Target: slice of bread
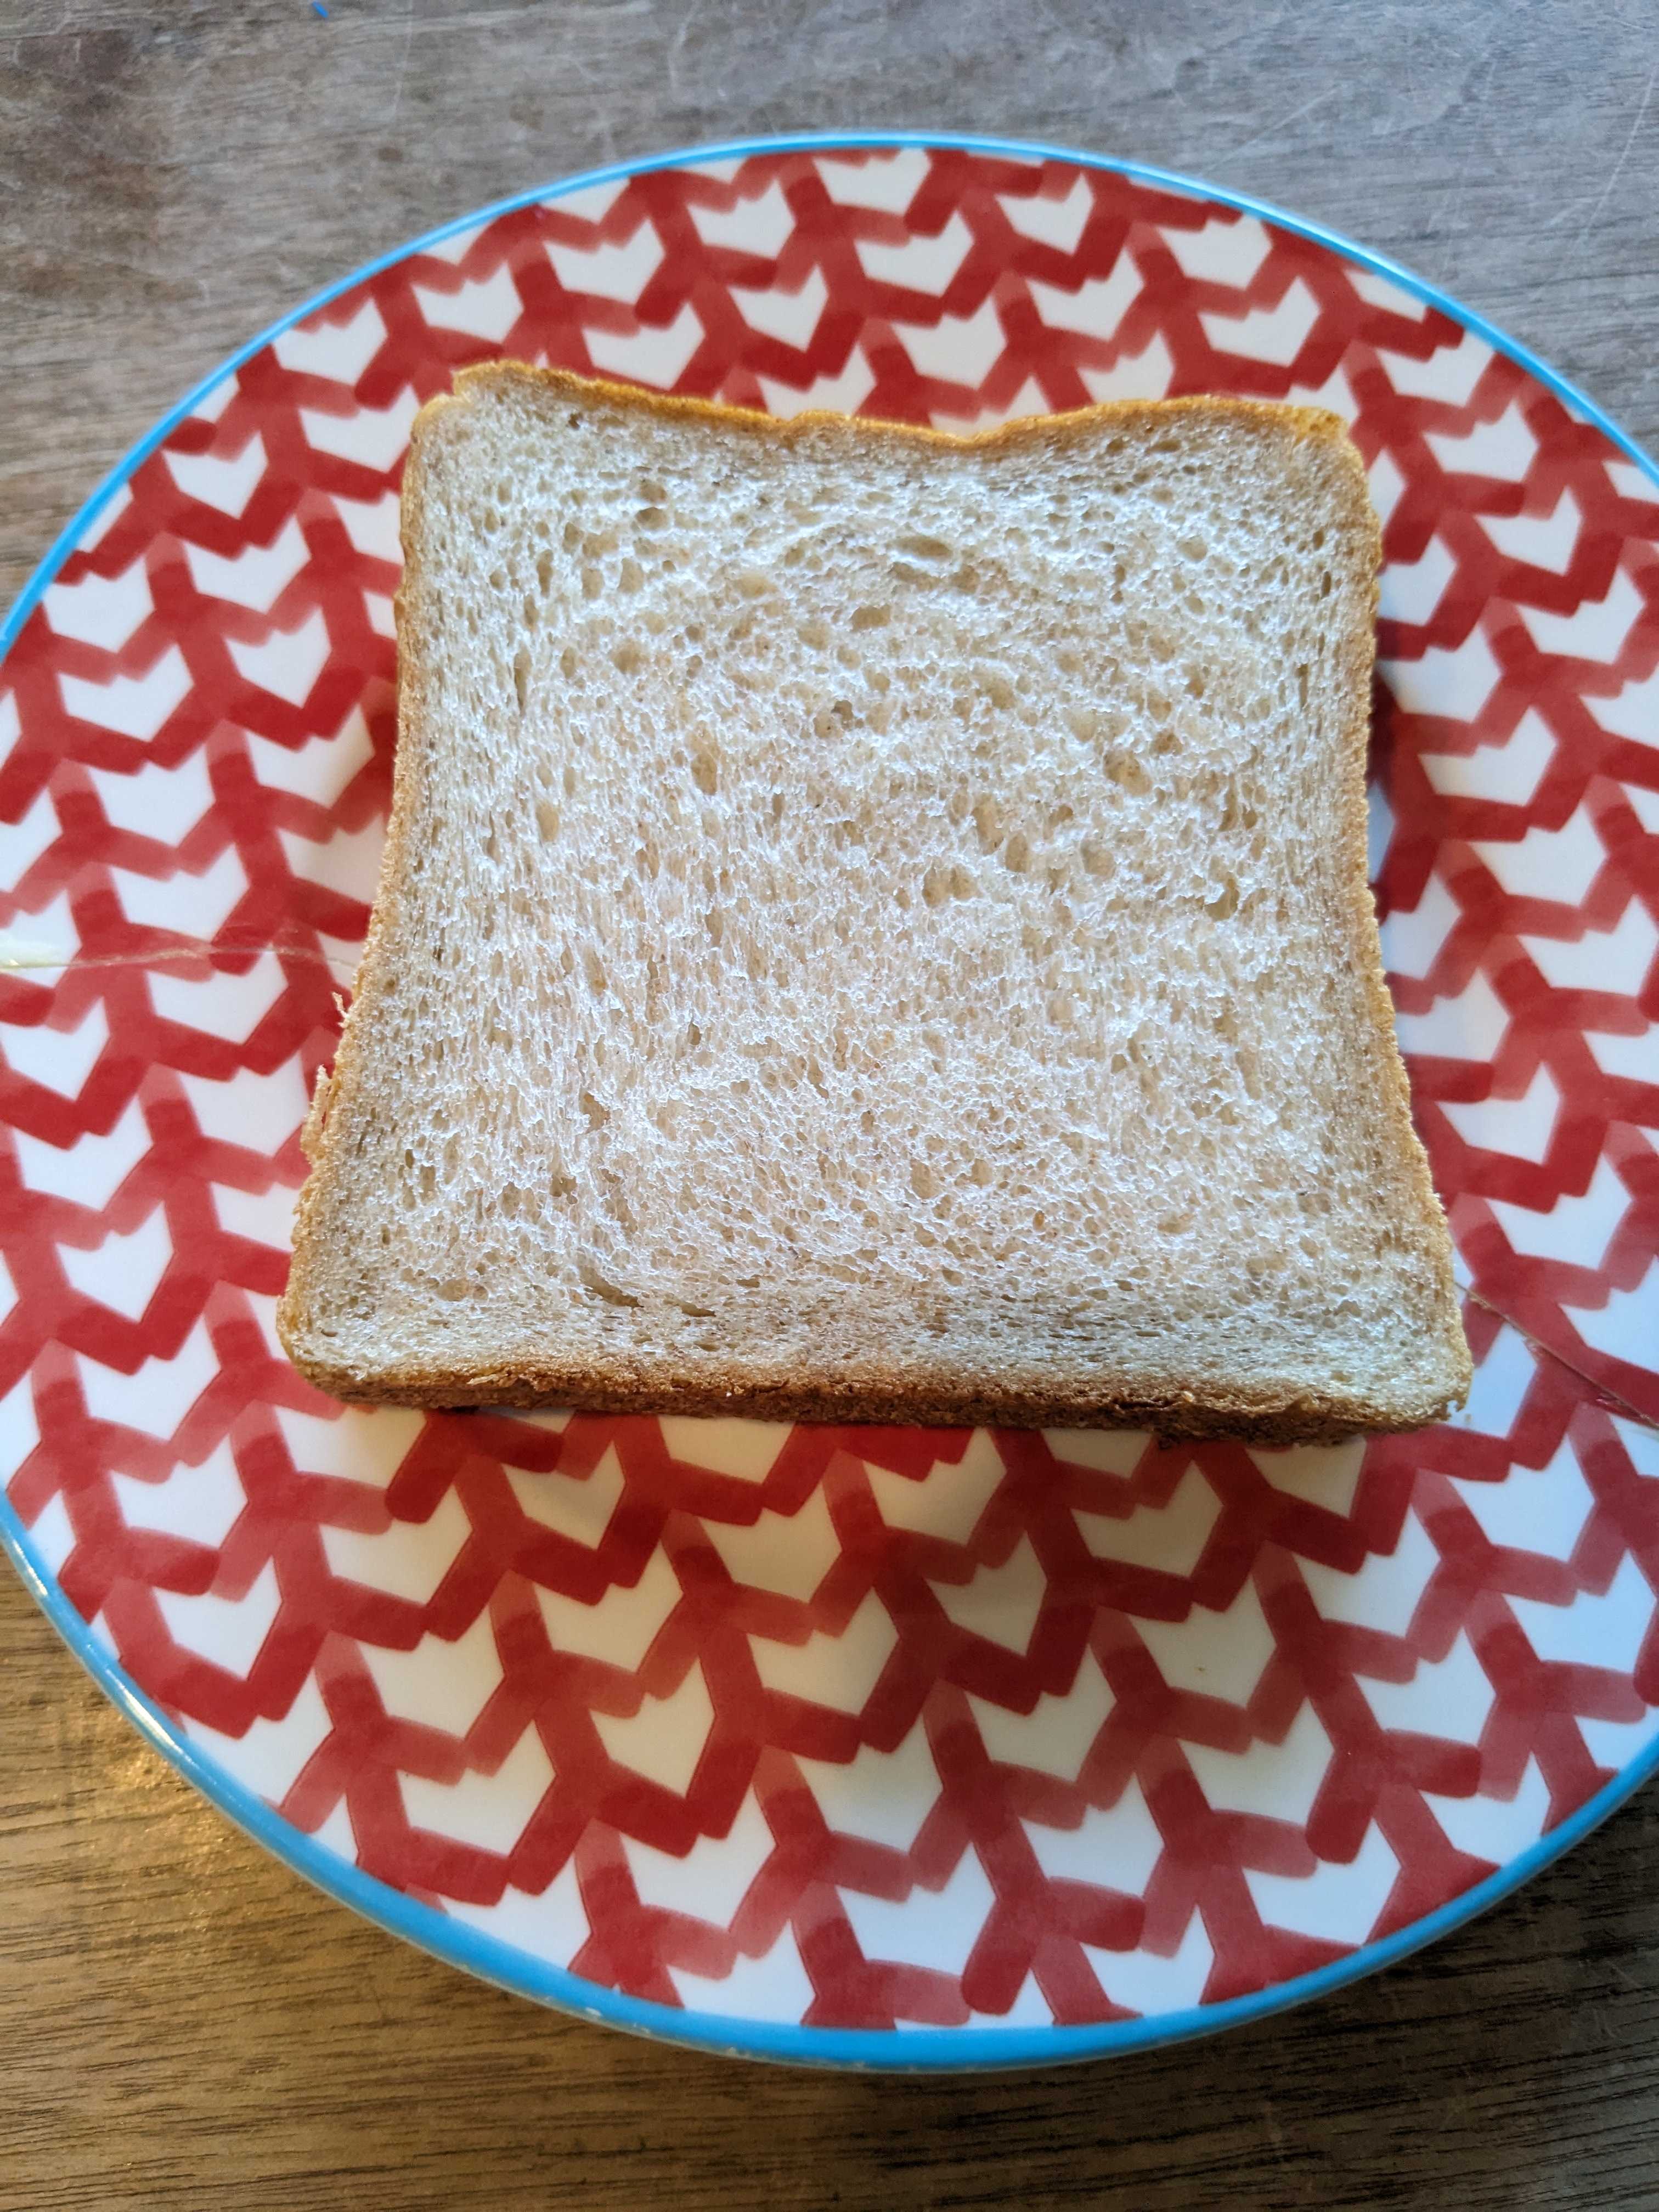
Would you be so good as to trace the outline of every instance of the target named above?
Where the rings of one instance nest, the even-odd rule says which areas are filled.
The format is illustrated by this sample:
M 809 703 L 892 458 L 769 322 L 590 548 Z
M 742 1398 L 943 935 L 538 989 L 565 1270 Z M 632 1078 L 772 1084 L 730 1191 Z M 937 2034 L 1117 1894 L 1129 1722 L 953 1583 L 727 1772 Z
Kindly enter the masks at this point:
M 783 422 L 509 365 L 471 370 L 418 421 L 404 482 L 400 733 L 392 820 L 374 915 L 332 1078 L 319 1085 L 282 1336 L 297 1365 L 339 1397 L 434 1405 L 532 1404 L 884 1421 L 1122 1424 L 1280 1442 L 1419 1425 L 1445 1413 L 1468 1382 L 1447 1235 L 1411 1123 L 1365 878 L 1363 788 L 1379 537 L 1358 456 L 1333 416 L 1232 400 L 1117 404 L 963 440 L 819 415 Z

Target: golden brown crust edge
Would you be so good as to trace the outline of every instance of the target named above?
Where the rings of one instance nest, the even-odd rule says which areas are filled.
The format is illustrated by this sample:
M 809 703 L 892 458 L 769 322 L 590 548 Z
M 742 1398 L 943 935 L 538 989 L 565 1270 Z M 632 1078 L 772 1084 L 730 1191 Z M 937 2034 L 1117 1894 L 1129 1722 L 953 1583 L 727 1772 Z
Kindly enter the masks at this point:
M 1368 884 L 1364 782 L 1381 535 L 1361 461 L 1340 417 L 1328 410 L 1228 396 L 1113 401 L 962 434 L 816 410 L 787 418 L 526 364 L 494 362 L 460 371 L 453 391 L 425 403 L 411 428 L 400 522 L 406 569 L 395 604 L 398 637 L 398 731 L 392 811 L 369 927 L 331 1072 L 319 1074 L 301 1141 L 313 1169 L 298 1198 L 289 1279 L 276 1313 L 277 1335 L 293 1364 L 318 1388 L 343 1401 L 431 1407 L 554 1405 L 612 1413 L 658 1413 L 822 1422 L 963 1426 L 1152 1428 L 1162 1438 L 1229 1437 L 1264 1445 L 1335 1443 L 1356 1433 L 1409 1431 L 1437 1421 L 1464 1400 L 1472 1374 L 1452 1271 L 1450 1239 L 1411 1115 L 1408 1081 L 1398 1051 Z M 1405 1408 L 1317 1396 L 1248 1401 L 1173 1384 L 1153 1393 L 1103 1376 L 1085 1390 L 963 1389 L 917 1378 L 866 1383 L 690 1382 L 660 1388 L 635 1376 L 547 1364 L 442 1373 L 416 1363 L 386 1367 L 371 1378 L 313 1352 L 309 1341 L 307 1286 L 328 1161 L 331 1110 L 358 1074 L 353 1030 L 380 977 L 425 754 L 419 667 L 403 647 L 408 594 L 416 580 L 424 447 L 445 412 L 465 405 L 472 388 L 518 382 L 642 412 L 714 421 L 786 441 L 817 428 L 937 447 L 985 450 L 1045 439 L 1090 436 L 1111 422 L 1218 411 L 1322 444 L 1338 454 L 1350 477 L 1353 526 L 1366 535 L 1371 603 L 1350 669 L 1351 716 L 1345 736 L 1350 945 L 1377 1037 L 1379 1062 L 1406 1174 L 1438 1282 L 1442 1334 L 1459 1381 L 1444 1398 Z
M 1106 1376 L 1086 1389 L 963 1387 L 922 1377 L 839 1382 L 759 1382 L 738 1376 L 661 1387 L 619 1369 L 606 1375 L 591 1368 L 509 1366 L 442 1372 L 414 1363 L 380 1371 L 368 1380 L 347 1367 L 291 1350 L 296 1366 L 317 1387 L 343 1401 L 451 1410 L 550 1406 L 615 1414 L 659 1414 L 855 1425 L 967 1427 L 1147 1429 L 1164 1440 L 1229 1439 L 1263 1446 L 1339 1443 L 1358 1433 L 1401 1432 L 1431 1424 L 1450 1410 L 1454 1401 L 1438 1400 L 1401 1409 L 1358 1398 L 1340 1401 L 1310 1393 L 1290 1396 L 1230 1397 L 1175 1382 L 1155 1391 Z
M 1346 673 L 1351 711 L 1343 734 L 1341 805 L 1346 852 L 1342 878 L 1346 898 L 1350 952 L 1375 1034 L 1376 1073 L 1384 1090 L 1383 1110 L 1395 1139 L 1405 1206 L 1419 1233 L 1419 1253 L 1435 1279 L 1437 1333 L 1456 1379 L 1443 1407 L 1429 1419 L 1437 1419 L 1465 1401 L 1473 1377 L 1473 1364 L 1462 1325 L 1449 1226 L 1432 1181 L 1428 1159 L 1413 1118 L 1409 1081 L 1395 1036 L 1394 1005 L 1388 989 L 1369 876 L 1366 772 L 1382 537 L 1361 459 L 1340 418 L 1334 416 L 1335 453 L 1348 479 L 1350 526 L 1364 538 L 1362 571 L 1370 579 L 1365 619 L 1356 626 L 1357 646 Z
M 721 424 L 786 443 L 826 428 L 856 442 L 869 438 L 928 448 L 983 452 L 1054 439 L 1090 436 L 1113 422 L 1130 422 L 1137 418 L 1223 414 L 1352 450 L 1345 422 L 1331 410 L 1233 395 L 1194 395 L 1158 399 L 1123 398 L 1096 402 L 1082 408 L 1010 420 L 982 429 L 953 433 L 928 426 L 814 408 L 787 417 L 698 397 L 661 393 L 562 368 L 498 360 L 459 369 L 451 392 L 437 394 L 420 409 L 410 431 L 411 458 L 444 412 L 464 404 L 475 389 L 526 385 L 589 405 L 598 403 L 626 411 Z M 1362 465 L 1358 475 L 1362 493 L 1365 483 Z
M 314 1379 L 303 1347 L 308 1324 L 309 1289 L 319 1240 L 331 1148 L 331 1126 L 339 1127 L 336 1108 L 354 1089 L 358 1073 L 357 1027 L 386 963 L 386 944 L 403 873 L 403 856 L 425 761 L 418 703 L 421 681 L 414 654 L 406 649 L 407 597 L 418 573 L 416 524 L 422 507 L 420 468 L 424 434 L 444 400 L 434 400 L 417 415 L 406 459 L 399 520 L 404 570 L 393 603 L 398 642 L 398 729 L 392 804 L 370 919 L 331 1068 L 319 1070 L 299 1141 L 311 1169 L 296 1201 L 289 1273 L 274 1317 L 278 1340 L 295 1367 Z

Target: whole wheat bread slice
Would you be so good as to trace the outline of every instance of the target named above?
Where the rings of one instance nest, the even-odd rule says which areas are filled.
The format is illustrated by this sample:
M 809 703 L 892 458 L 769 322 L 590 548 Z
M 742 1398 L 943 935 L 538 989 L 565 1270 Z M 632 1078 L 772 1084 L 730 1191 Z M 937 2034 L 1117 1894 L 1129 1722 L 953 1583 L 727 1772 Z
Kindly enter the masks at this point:
M 1445 1230 L 1411 1123 L 1365 878 L 1363 786 L 1379 535 L 1357 455 L 1333 416 L 1229 400 L 1112 404 L 963 440 L 816 415 L 784 423 L 508 365 L 470 370 L 418 420 L 404 479 L 399 740 L 392 820 L 373 923 L 332 1076 L 319 1085 L 281 1334 L 296 1364 L 340 1397 L 433 1405 L 538 1403 L 886 1421 L 1126 1424 L 1284 1442 L 1426 1423 L 1458 1401 L 1469 1378 Z

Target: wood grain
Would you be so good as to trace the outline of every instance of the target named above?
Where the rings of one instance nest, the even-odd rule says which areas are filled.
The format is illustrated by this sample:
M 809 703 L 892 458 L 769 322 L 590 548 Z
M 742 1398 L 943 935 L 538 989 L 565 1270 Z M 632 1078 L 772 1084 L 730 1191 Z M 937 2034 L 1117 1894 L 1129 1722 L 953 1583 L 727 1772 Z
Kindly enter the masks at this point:
M 771 2072 L 677 2053 L 559 2019 L 464 1979 L 317 1897 L 198 1801 L 92 1688 L 11 1577 L 0 1571 L 0 2202 L 27 2208 L 435 2207 L 932 2208 L 1071 2205 L 1182 2212 L 1209 2207 L 1616 2207 L 1659 2204 L 1659 1800 L 1648 1792 L 1565 1863 L 1472 1929 L 1334 2001 L 1212 2042 L 1057 2074 L 934 2082 Z M 334 0 L 325 21 L 304 0 L 0 0 L 0 310 L 9 389 L 0 450 L 0 596 L 9 597 L 100 475 L 215 360 L 313 289 L 418 230 L 500 195 L 611 158 L 764 130 L 922 125 L 1002 131 L 1139 156 L 1254 191 L 1357 235 L 1448 285 L 1584 385 L 1642 442 L 1659 445 L 1659 20 L 1653 7 L 1196 4 L 803 0 L 784 11 L 750 0 Z

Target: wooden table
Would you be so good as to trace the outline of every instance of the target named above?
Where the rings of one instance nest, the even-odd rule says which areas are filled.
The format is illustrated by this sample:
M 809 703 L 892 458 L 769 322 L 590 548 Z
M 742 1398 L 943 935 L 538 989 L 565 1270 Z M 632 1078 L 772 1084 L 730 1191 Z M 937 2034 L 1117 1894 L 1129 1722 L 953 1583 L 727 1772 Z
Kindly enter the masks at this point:
M 21 2208 L 441 2206 L 995 2207 L 1571 2207 L 1659 2204 L 1659 1801 L 1650 1792 L 1522 1895 L 1431 1953 L 1308 2011 L 1215 2041 L 1060 2074 L 938 2082 L 769 2072 L 669 2051 L 560 2019 L 470 1983 L 315 1896 L 194 1797 L 91 1687 L 9 1575 L 0 1570 L 0 2202 Z M 1659 21 L 1654 11 L 1444 0 L 1312 7 L 941 0 L 931 8 L 830 0 L 775 9 L 753 0 L 334 0 L 326 20 L 306 0 L 0 0 L 0 275 L 9 404 L 0 448 L 0 595 L 9 598 L 85 492 L 182 388 L 297 298 L 399 240 L 505 192 L 613 157 L 761 130 L 922 125 L 1003 131 L 1139 155 L 1266 196 L 1393 252 L 1540 349 L 1651 448 L 1659 447 Z

